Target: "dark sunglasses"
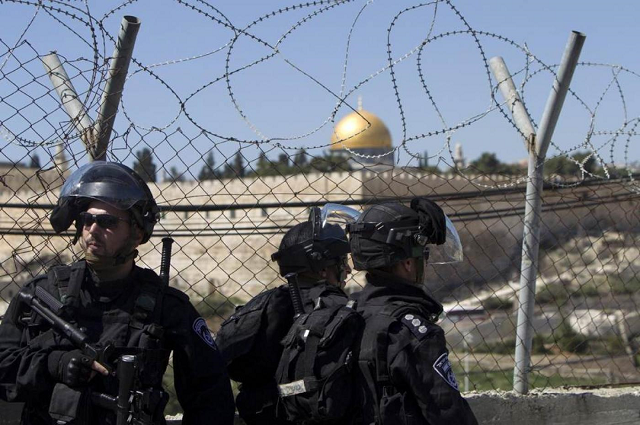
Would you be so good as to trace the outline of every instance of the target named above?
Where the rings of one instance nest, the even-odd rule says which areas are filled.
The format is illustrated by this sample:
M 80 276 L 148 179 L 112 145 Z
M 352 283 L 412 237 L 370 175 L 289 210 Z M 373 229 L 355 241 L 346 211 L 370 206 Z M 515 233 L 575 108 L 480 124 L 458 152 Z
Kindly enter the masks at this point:
M 95 223 L 100 227 L 104 229 L 112 229 L 117 227 L 119 221 L 129 222 L 129 220 L 117 217 L 113 215 L 107 214 L 93 214 L 86 212 L 81 212 L 79 215 L 80 221 L 82 225 L 90 227 Z

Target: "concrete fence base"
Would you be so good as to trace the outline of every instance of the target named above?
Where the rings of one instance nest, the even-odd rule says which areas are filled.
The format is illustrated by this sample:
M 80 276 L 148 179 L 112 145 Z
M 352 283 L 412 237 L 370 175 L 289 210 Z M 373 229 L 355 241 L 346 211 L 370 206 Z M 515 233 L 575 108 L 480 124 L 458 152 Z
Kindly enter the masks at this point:
M 518 396 L 511 392 L 494 392 L 468 393 L 466 397 L 481 425 L 589 425 L 640 424 L 640 387 L 588 390 L 578 389 L 535 391 L 526 396 Z M 0 425 L 14 425 L 19 424 L 21 404 L 12 404 L 0 402 Z M 167 417 L 169 425 L 180 425 L 180 417 Z M 239 425 L 243 422 L 238 419 L 235 424 Z
M 501 425 L 537 425 L 541 424 L 566 425 L 580 424 L 581 425 L 640 424 L 640 387 L 588 390 L 577 389 L 534 391 L 525 396 L 518 396 L 511 392 L 494 392 L 472 393 L 466 396 L 480 424 Z

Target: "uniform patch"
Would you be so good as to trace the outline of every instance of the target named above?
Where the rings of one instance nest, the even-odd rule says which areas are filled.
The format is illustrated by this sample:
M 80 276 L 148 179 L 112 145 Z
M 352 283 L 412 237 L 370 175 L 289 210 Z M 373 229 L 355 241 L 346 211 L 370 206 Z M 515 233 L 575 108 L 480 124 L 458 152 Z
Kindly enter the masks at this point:
M 433 327 L 431 323 L 413 314 L 406 314 L 401 317 L 401 321 L 417 338 L 421 340 L 430 334 L 429 331 L 433 329 Z
M 457 381 L 450 362 L 448 358 L 448 353 L 444 353 L 434 362 L 433 369 L 443 378 L 446 383 L 457 391 L 459 391 L 459 389 Z
M 193 325 L 193 329 L 198 336 L 207 344 L 213 348 L 218 349 L 209 330 L 205 321 L 201 316 L 194 321 Z

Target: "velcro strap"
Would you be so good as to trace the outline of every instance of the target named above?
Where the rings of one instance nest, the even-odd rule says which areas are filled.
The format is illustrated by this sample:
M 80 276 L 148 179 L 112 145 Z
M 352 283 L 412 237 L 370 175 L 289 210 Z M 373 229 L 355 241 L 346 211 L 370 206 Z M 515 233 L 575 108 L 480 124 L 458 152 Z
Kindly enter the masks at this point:
M 278 385 L 278 392 L 281 397 L 287 397 L 300 394 L 306 393 L 317 389 L 319 385 L 319 381 L 316 379 L 307 377 L 290 383 Z

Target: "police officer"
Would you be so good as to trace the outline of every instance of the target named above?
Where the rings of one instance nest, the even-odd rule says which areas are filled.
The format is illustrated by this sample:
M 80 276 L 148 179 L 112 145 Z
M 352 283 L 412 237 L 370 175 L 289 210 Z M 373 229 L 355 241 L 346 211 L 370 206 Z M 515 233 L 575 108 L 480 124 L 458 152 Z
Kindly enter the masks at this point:
M 234 380 L 241 383 L 236 401 L 239 414 L 248 425 L 267 425 L 290 424 L 277 411 L 278 393 L 275 375 L 283 348 L 280 342 L 286 335 L 293 322 L 295 314 L 288 285 L 283 285 L 260 293 L 244 306 L 238 308 L 235 314 L 225 321 L 216 337 L 216 341 L 225 359 L 230 377 Z M 317 208 L 312 210 L 310 220 L 296 225 L 285 234 L 276 253 L 271 258 L 278 263 L 281 276 L 295 279 L 299 288 L 305 311 L 309 312 L 315 307 L 328 307 L 347 303 L 347 297 L 343 290 L 346 278 L 351 271 L 347 261 L 349 246 L 344 230 L 338 225 L 319 221 L 321 210 Z
M 368 207 L 348 229 L 355 270 L 365 270 L 367 283 L 362 291 L 352 296 L 366 321 L 359 358 L 364 404 L 362 421 L 357 423 L 382 425 L 421 424 L 477 424 L 474 415 L 466 401 L 460 395 L 458 385 L 449 361 L 444 332 L 435 322 L 442 311 L 442 306 L 424 292 L 422 287 L 425 263 L 431 257 L 433 262 L 441 263 L 461 260 L 462 251 L 457 232 L 439 206 L 425 198 L 414 198 L 410 207 L 397 203 L 386 203 Z
M 150 424 L 165 424 L 164 410 L 168 397 L 162 388 L 162 378 L 173 350 L 174 381 L 178 399 L 184 411 L 183 424 L 232 424 L 234 413 L 233 395 L 222 359 L 206 325 L 185 294 L 174 288 L 163 286 L 156 272 L 136 266 L 137 246 L 148 241 L 159 216 L 159 210 L 147 185 L 135 172 L 121 164 L 97 161 L 81 167 L 68 178 L 61 191 L 59 200 L 49 220 L 58 234 L 75 222 L 76 230 L 74 244 L 79 240 L 85 258 L 68 266 L 58 266 L 25 284 L 22 290 L 37 296 L 42 287 L 50 296 L 41 297 L 43 302 L 60 306 L 59 315 L 87 333 L 90 343 L 99 348 L 113 347 L 112 357 L 118 358 L 118 353 L 129 353 L 139 358 L 137 384 L 145 397 L 137 401 L 141 407 L 138 419 Z M 108 373 L 106 367 L 114 358 L 94 360 L 51 329 L 41 317 L 14 297 L 0 326 L 0 399 L 25 402 L 22 424 L 115 424 L 117 416 L 112 409 L 100 406 L 91 398 L 96 394 L 117 395 L 118 377 Z

